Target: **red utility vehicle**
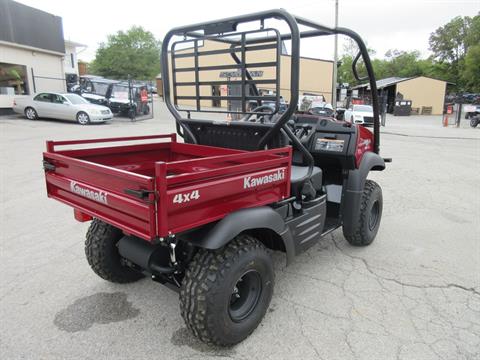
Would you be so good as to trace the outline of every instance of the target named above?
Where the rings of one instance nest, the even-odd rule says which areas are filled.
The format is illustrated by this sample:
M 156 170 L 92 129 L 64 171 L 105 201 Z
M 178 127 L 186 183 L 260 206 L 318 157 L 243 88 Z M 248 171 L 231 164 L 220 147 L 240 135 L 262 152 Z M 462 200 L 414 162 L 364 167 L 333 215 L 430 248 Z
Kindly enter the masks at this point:
M 382 192 L 377 183 L 367 179 L 368 172 L 385 169 L 385 159 L 379 156 L 379 120 L 376 84 L 370 60 L 364 42 L 355 32 L 344 28 L 331 29 L 280 10 L 268 11 L 172 29 L 164 38 L 162 53 L 162 68 L 172 70 L 163 72 L 165 103 L 175 118 L 178 133 L 184 142 L 177 142 L 176 134 L 70 141 L 48 141 L 44 161 L 48 196 L 73 207 L 75 218 L 80 221 L 92 221 L 86 237 L 85 250 L 89 264 L 100 277 L 113 282 L 126 283 L 138 280 L 146 275 L 179 290 L 181 313 L 189 329 L 204 342 L 230 346 L 241 341 L 257 327 L 266 312 L 273 293 L 274 279 L 272 262 L 268 249 L 286 252 L 287 264 L 297 255 L 337 228 L 342 227 L 344 236 L 354 246 L 370 245 L 377 233 L 382 213 Z M 300 39 L 335 34 L 348 35 L 357 42 L 360 51 L 354 62 L 353 72 L 357 79 L 356 62 L 362 57 L 371 86 L 374 115 L 373 131 L 317 114 L 295 114 L 294 104 L 298 104 Z M 280 113 L 280 66 L 289 65 L 289 107 Z M 288 62 L 281 61 L 282 43 L 289 39 L 291 57 Z M 285 22 L 290 31 L 283 34 L 265 23 Z M 273 55 L 272 60 L 254 61 L 254 53 L 266 51 Z M 211 72 L 229 70 L 227 77 L 212 81 Z M 206 119 L 192 118 L 192 113 L 202 112 L 217 113 Z M 257 30 L 238 31 L 237 27 L 246 23 L 259 26 Z M 216 56 L 230 54 L 231 61 L 219 65 Z M 211 91 L 214 87 L 227 85 L 229 90 L 221 92 Z M 227 108 L 205 108 L 213 103 L 218 105 L 227 104 Z M 258 86 L 266 86 L 276 91 L 260 91 Z M 299 24 L 310 29 L 300 33 Z M 213 49 L 203 44 L 216 44 Z

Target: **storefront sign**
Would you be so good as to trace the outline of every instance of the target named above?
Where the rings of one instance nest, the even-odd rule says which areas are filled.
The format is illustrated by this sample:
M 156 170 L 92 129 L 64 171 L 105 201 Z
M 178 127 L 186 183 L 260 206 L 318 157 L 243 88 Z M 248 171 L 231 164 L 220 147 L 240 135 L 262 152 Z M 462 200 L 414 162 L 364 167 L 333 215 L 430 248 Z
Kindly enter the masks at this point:
M 220 72 L 220 78 L 234 78 L 241 77 L 241 71 L 239 70 L 235 70 L 237 71 L 224 71 Z M 263 77 L 263 73 L 265 73 L 261 70 L 256 70 L 258 71 L 249 71 L 250 75 L 253 77 Z

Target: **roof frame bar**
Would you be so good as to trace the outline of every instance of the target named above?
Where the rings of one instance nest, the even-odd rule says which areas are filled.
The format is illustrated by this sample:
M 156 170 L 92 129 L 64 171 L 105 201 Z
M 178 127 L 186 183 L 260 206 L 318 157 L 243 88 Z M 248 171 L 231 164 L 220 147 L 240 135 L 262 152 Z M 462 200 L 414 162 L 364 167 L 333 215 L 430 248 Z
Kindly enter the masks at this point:
M 365 66 L 372 94 L 372 104 L 374 116 L 374 152 L 379 153 L 380 149 L 380 130 L 378 94 L 373 69 L 366 45 L 359 34 L 349 29 L 341 27 L 331 28 L 298 16 L 294 16 L 282 9 L 266 11 L 185 26 L 177 27 L 169 31 L 165 37 L 162 46 L 161 64 L 163 69 L 168 69 L 168 47 L 171 40 L 175 35 L 194 38 L 206 38 L 206 35 L 216 33 L 228 35 L 228 33 L 236 30 L 238 24 L 259 21 L 262 29 L 265 20 L 270 19 L 282 20 L 288 25 L 290 33 L 280 35 L 280 40 L 291 40 L 290 95 L 290 105 L 280 118 L 264 136 L 259 143 L 259 148 L 263 148 L 274 135 L 279 132 L 293 114 L 295 109 L 293 105 L 298 104 L 299 79 L 300 39 L 338 34 L 348 36 L 356 42 L 362 59 Z M 170 85 L 169 76 L 164 76 L 164 85 L 165 103 L 182 129 L 196 142 L 195 138 L 186 125 L 181 125 L 182 117 L 170 100 Z M 244 45 L 252 45 L 273 40 L 273 37 L 267 37 L 244 40 Z M 242 46 L 242 39 L 238 41 L 222 38 L 218 38 L 214 40 L 236 46 Z M 306 26 L 309 30 L 300 32 L 299 25 Z M 202 30 L 204 34 L 197 32 Z

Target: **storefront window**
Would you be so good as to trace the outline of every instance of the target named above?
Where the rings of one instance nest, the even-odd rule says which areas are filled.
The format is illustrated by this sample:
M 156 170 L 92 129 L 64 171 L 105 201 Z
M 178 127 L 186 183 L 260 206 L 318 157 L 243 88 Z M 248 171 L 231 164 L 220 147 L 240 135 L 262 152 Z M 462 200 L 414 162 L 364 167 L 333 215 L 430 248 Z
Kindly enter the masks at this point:
M 21 65 L 4 63 L 0 63 L 0 95 L 28 95 L 29 93 L 28 83 L 27 70 L 26 66 Z

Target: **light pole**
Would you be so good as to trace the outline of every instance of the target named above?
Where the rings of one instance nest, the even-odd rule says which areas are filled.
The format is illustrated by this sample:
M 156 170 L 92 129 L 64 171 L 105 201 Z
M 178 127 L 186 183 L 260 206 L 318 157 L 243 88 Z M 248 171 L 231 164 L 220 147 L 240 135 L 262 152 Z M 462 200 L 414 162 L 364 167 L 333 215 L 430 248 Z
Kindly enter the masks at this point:
M 334 54 L 333 73 L 332 94 L 332 105 L 334 110 L 336 111 L 337 105 L 337 73 L 338 51 L 338 36 L 336 33 L 334 36 Z M 338 26 L 338 0 L 335 0 L 335 28 L 339 27 Z

